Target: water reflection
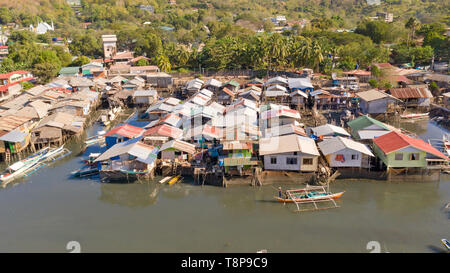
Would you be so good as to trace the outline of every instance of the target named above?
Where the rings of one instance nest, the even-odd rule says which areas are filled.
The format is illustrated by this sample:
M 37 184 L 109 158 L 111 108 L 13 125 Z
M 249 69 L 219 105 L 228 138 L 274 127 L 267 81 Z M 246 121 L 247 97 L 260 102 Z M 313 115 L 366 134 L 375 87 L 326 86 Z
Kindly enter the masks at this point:
M 149 206 L 155 204 L 157 201 L 160 188 L 156 183 L 148 181 L 150 182 L 138 182 L 130 184 L 119 184 L 105 183 L 101 184 L 100 189 L 100 195 L 99 200 L 103 202 L 134 208 L 141 208 Z

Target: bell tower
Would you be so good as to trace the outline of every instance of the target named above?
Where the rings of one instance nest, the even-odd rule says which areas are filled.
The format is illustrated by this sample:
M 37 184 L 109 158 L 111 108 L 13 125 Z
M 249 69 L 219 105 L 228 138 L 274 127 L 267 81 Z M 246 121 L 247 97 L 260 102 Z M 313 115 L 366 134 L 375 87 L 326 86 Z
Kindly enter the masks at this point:
M 110 59 L 116 54 L 117 50 L 117 46 L 116 45 L 117 39 L 116 35 L 102 35 L 102 39 L 104 52 L 104 57 L 106 61 L 106 59 Z

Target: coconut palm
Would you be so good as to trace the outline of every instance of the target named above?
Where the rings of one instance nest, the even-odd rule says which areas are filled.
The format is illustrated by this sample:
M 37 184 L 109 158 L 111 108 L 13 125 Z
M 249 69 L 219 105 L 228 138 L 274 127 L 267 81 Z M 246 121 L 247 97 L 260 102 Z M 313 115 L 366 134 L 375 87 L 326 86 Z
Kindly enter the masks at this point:
M 411 16 L 405 25 L 406 28 L 410 29 L 410 33 L 408 36 L 407 46 L 408 44 L 409 46 L 409 40 L 412 39 L 412 41 L 415 37 L 415 33 L 416 29 L 418 29 L 420 25 L 420 23 L 416 18 L 412 17 Z
M 172 67 L 170 62 L 167 56 L 163 55 L 159 55 L 158 57 L 157 55 L 156 61 L 158 65 L 158 66 L 161 70 L 162 71 L 166 72 L 170 72 Z

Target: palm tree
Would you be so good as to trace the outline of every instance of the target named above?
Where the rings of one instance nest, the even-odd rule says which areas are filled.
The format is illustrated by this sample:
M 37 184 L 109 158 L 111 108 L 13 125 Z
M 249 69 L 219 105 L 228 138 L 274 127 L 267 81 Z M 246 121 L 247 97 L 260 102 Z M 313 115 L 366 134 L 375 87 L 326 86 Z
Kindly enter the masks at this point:
M 156 59 L 158 66 L 161 70 L 162 71 L 166 72 L 170 72 L 172 67 L 170 62 L 167 56 L 163 55 L 159 55 Z
M 415 37 L 415 33 L 416 29 L 420 26 L 420 22 L 415 18 L 411 16 L 405 25 L 406 28 L 410 29 L 410 35 L 408 35 L 408 39 L 407 44 L 409 47 L 409 41 L 411 36 L 411 39 L 414 39 Z
M 177 57 L 179 62 L 179 66 L 181 67 L 185 65 L 189 60 L 190 56 L 190 52 L 183 46 L 179 46 L 177 50 Z
M 311 48 L 312 53 L 311 56 L 311 61 L 314 68 L 315 66 L 317 72 L 318 70 L 319 72 L 319 66 L 320 62 L 322 62 L 324 58 L 322 52 L 322 48 L 320 44 L 315 39 L 312 43 Z

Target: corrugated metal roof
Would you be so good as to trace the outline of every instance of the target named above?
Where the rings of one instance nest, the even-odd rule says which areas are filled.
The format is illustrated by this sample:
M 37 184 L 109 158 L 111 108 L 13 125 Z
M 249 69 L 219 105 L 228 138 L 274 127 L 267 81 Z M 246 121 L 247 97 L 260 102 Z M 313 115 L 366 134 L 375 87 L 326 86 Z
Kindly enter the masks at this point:
M 277 154 L 291 152 L 300 152 L 313 155 L 319 156 L 319 152 L 313 139 L 296 135 L 294 134 L 289 135 L 267 138 L 263 138 L 259 140 L 259 154 L 262 155 Z
M 373 89 L 368 91 L 360 92 L 356 93 L 357 96 L 366 101 L 372 101 L 388 97 L 388 96 L 386 93 L 378 91 L 378 90 Z
M 389 91 L 392 95 L 393 96 L 400 99 L 417 98 L 432 98 L 433 96 L 429 90 L 428 88 L 394 88 L 389 90 Z
M 166 124 L 162 124 L 149 129 L 144 132 L 145 137 L 146 136 L 155 136 L 153 135 L 169 137 L 176 139 L 178 139 L 182 136 L 183 132 L 181 129 Z
M 313 86 L 310 79 L 308 78 L 288 78 L 288 82 L 290 90 L 291 89 L 303 89 L 307 88 L 309 89 L 313 88 Z
M 359 138 L 359 139 L 364 140 L 373 139 L 381 136 L 390 132 L 391 131 L 383 130 L 362 130 L 358 132 Z
M 157 91 L 153 89 L 150 89 L 146 90 L 137 90 L 133 93 L 133 97 L 153 97 L 157 95 Z
M 326 155 L 332 154 L 340 151 L 347 148 L 353 150 L 357 151 L 370 156 L 374 156 L 373 154 L 367 146 L 363 144 L 347 138 L 339 137 L 336 137 L 332 138 L 326 139 L 318 143 L 318 145 L 323 154 Z
M 219 81 L 215 79 L 212 79 L 208 80 L 205 84 L 205 86 L 213 86 L 219 88 L 222 86 L 222 82 Z
M 132 138 L 140 136 L 145 130 L 145 129 L 127 124 L 124 124 L 113 129 L 106 133 L 105 136 L 108 136 L 115 135 L 115 134 L 129 138 Z
M 136 160 L 147 164 L 151 164 L 155 161 L 157 157 L 158 149 L 152 146 L 145 144 L 141 142 L 142 136 L 137 138 L 131 139 L 127 141 L 116 144 L 99 156 L 95 161 L 96 162 L 108 160 L 111 158 L 125 154 L 129 154 L 138 158 Z
M 303 136 L 307 136 L 303 128 L 300 127 L 293 124 L 285 124 L 285 125 L 269 128 L 265 130 L 265 137 L 271 137 L 287 135 L 291 134 L 295 134 Z
M 240 150 L 245 149 L 243 150 L 252 149 L 252 145 L 253 146 L 251 142 L 232 141 L 231 141 L 227 141 L 222 143 L 223 145 L 223 150 Z
M 357 118 L 347 123 L 350 128 L 355 131 L 358 131 L 370 126 L 374 124 L 386 130 L 390 130 L 394 128 L 382 122 L 365 115 Z
M 270 119 L 276 117 L 286 117 L 290 118 L 299 119 L 301 118 L 300 114 L 297 110 L 286 108 L 282 107 L 284 108 L 273 109 L 265 111 L 261 113 L 261 119 Z
M 316 136 L 331 136 L 337 134 L 346 136 L 350 136 L 350 135 L 344 128 L 340 127 L 330 124 L 326 124 L 321 126 L 311 128 L 311 129 Z
M 6 116 L 0 117 L 0 130 L 9 131 L 11 131 L 22 125 L 27 122 L 31 120 L 31 118 L 29 117 L 24 117 L 13 115 L 8 115 L 10 116 Z
M 288 85 L 288 79 L 280 76 L 278 76 L 273 78 L 272 78 L 268 80 L 268 81 L 264 83 L 264 85 L 275 84 L 284 84 Z
M 420 139 L 413 138 L 405 135 L 398 132 L 391 132 L 389 133 L 374 139 L 374 144 L 378 146 L 386 155 L 390 153 L 406 147 L 411 146 L 415 148 L 426 152 L 441 158 L 448 160 L 449 158 L 429 144 Z
M 10 132 L 1 136 L 0 135 L 0 140 L 3 141 L 13 142 L 14 143 L 23 142 L 28 134 L 27 133 L 16 130 L 14 130 Z
M 195 152 L 195 145 L 191 144 L 181 140 L 172 140 L 170 141 L 165 143 L 161 146 L 160 151 L 168 150 L 170 149 L 174 149 L 191 154 L 194 154 Z

